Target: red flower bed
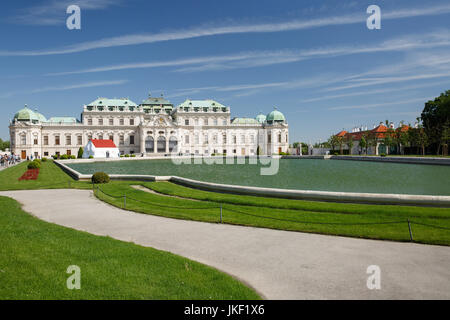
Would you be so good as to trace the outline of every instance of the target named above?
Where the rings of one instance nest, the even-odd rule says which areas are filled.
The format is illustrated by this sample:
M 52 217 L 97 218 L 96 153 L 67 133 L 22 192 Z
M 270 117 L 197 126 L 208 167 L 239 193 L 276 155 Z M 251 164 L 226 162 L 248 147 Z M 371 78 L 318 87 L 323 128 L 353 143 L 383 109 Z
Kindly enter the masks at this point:
M 28 169 L 19 179 L 19 181 L 24 180 L 36 180 L 39 174 L 39 169 Z

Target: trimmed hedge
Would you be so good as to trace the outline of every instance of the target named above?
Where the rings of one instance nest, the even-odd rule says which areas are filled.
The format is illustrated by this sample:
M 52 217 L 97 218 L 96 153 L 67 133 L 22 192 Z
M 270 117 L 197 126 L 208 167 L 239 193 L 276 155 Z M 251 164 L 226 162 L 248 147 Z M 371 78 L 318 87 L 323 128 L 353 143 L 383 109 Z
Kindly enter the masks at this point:
M 27 168 L 30 169 L 39 169 L 41 166 L 39 162 L 35 161 L 30 161 L 32 162 L 28 163 Z
M 107 183 L 111 180 L 110 179 L 109 175 L 103 172 L 97 172 L 93 174 L 91 179 L 92 183 L 96 184 L 100 184 Z

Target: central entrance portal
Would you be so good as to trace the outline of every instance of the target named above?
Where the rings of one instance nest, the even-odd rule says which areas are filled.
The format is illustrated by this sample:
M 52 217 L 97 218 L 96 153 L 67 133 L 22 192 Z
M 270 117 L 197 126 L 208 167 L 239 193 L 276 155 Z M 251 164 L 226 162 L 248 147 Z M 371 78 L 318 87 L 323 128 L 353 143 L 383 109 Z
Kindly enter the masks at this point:
M 157 142 L 157 152 L 160 153 L 165 153 L 166 151 L 166 140 L 164 136 L 159 136 Z

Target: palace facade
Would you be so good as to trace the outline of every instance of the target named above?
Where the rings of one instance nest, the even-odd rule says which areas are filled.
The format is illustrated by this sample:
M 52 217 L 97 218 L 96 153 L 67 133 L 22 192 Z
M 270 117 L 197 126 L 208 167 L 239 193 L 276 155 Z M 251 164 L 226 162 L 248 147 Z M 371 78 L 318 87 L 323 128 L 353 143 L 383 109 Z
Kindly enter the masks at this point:
M 267 116 L 260 114 L 253 118 L 231 118 L 230 108 L 212 100 L 187 100 L 176 107 L 163 97 L 149 97 L 138 105 L 127 98 L 117 99 L 99 98 L 84 106 L 79 120 L 72 117 L 52 117 L 48 119 L 36 110 L 32 110 L 26 106 L 15 114 L 9 125 L 10 133 L 11 151 L 24 159 L 28 156 L 43 157 L 66 154 L 77 155 L 79 148 L 85 147 L 90 139 L 111 139 L 118 147 L 121 154 L 143 154 L 147 156 L 159 156 L 171 153 L 201 155 L 222 154 L 232 156 L 246 156 L 260 154 L 270 155 L 288 151 L 289 143 L 288 125 L 284 115 L 275 108 Z

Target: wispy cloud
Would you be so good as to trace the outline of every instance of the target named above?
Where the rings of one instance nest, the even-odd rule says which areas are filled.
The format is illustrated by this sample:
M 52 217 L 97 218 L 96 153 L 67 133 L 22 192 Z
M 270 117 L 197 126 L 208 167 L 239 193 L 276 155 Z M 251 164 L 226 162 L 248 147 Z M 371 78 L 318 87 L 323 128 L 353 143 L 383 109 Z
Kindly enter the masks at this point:
M 347 93 L 332 95 L 323 96 L 323 93 L 319 96 L 315 98 L 311 98 L 302 100 L 299 102 L 305 103 L 319 101 L 334 99 L 349 97 L 359 96 L 363 96 L 372 95 L 391 92 L 403 91 L 407 91 L 421 88 L 438 86 L 443 84 L 443 81 L 438 81 L 440 82 L 422 83 L 424 84 L 406 86 L 390 88 L 379 89 L 362 91 L 358 91 Z
M 339 110 L 360 109 L 367 109 L 385 106 L 390 106 L 406 104 L 419 102 L 423 102 L 427 101 L 431 99 L 431 97 L 426 97 L 422 98 L 417 98 L 413 99 L 387 102 L 381 103 L 367 104 L 363 104 L 348 106 L 340 106 L 328 108 L 328 110 Z
M 305 20 L 293 20 L 286 22 L 255 24 L 239 24 L 223 26 L 202 26 L 186 29 L 149 34 L 134 34 L 101 39 L 93 41 L 84 42 L 60 48 L 43 50 L 17 51 L 0 51 L 0 55 L 5 56 L 28 56 L 45 55 L 66 54 L 80 52 L 102 48 L 134 45 L 194 38 L 230 34 L 257 33 L 267 33 L 291 31 L 331 26 L 344 25 L 359 23 L 363 23 L 366 18 L 365 12 L 356 14 L 341 16 L 335 16 Z M 438 5 L 419 8 L 414 8 L 400 9 L 389 11 L 383 11 L 383 20 L 406 18 L 421 16 L 438 15 L 450 13 L 450 5 Z
M 127 80 L 112 80 L 110 81 L 101 81 L 91 82 L 76 84 L 61 86 L 50 86 L 29 90 L 25 91 L 21 91 L 9 92 L 4 94 L 0 94 L 0 98 L 7 98 L 15 95 L 24 94 L 30 94 L 53 91 L 63 91 L 83 88 L 98 87 L 103 86 L 120 85 L 129 81 Z
M 377 44 L 365 45 L 352 45 L 335 47 L 319 48 L 304 50 L 288 50 L 243 52 L 235 54 L 215 56 L 210 56 L 161 61 L 133 63 L 97 67 L 71 71 L 52 73 L 46 74 L 51 76 L 88 73 L 134 69 L 168 67 L 178 67 L 174 72 L 199 72 L 216 70 L 229 70 L 229 69 L 258 67 L 270 65 L 296 62 L 309 59 L 320 58 L 327 58 L 346 55 L 371 53 L 393 51 L 407 51 L 422 48 L 432 49 L 441 47 L 450 46 L 450 32 L 444 30 L 442 31 L 413 36 L 397 37 Z M 444 63 L 441 59 L 440 63 Z
M 76 4 L 83 10 L 100 10 L 105 9 L 111 6 L 116 5 L 122 2 L 122 0 L 52 0 L 50 1 L 46 1 L 42 4 L 24 9 L 22 9 L 18 15 L 10 17 L 9 22 L 28 25 L 53 25 L 64 24 L 65 19 L 67 18 L 66 9 L 69 5 Z

